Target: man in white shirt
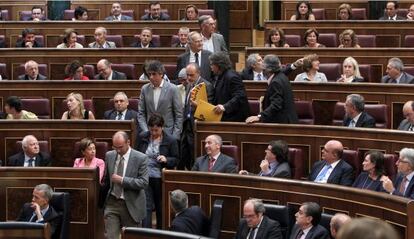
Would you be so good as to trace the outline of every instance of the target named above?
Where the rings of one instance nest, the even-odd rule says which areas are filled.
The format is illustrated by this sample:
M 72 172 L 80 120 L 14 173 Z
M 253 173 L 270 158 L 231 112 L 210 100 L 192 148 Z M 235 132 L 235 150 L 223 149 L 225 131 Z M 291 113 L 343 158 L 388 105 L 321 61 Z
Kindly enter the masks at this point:
M 228 48 L 227 50 L 226 44 L 222 35 L 218 33 L 214 32 L 216 31 L 216 21 L 212 16 L 208 15 L 204 15 L 199 17 L 199 23 L 202 37 L 203 41 L 203 49 L 207 50 L 213 53 L 221 51 L 228 53 Z
M 397 13 L 398 11 L 399 5 L 397 1 L 388 1 L 386 5 L 385 11 L 385 15 L 378 20 L 391 20 L 389 21 L 396 20 L 404 20 L 407 18 L 398 15 Z
M 119 2 L 115 2 L 112 4 L 111 13 L 112 15 L 105 18 L 106 21 L 129 21 L 133 20 L 132 17 L 126 15 L 122 15 L 122 10 L 121 3 Z

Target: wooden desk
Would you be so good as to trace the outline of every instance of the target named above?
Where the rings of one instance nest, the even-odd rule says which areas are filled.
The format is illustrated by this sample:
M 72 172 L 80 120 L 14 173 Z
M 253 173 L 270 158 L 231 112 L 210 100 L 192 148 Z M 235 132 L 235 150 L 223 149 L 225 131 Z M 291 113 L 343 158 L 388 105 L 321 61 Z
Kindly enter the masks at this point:
M 99 182 L 98 173 L 96 169 L 82 168 L 51 168 L 38 167 L 34 168 L 12 167 L 0 167 L 0 221 L 16 220 L 18 214 L 24 203 L 31 201 L 33 188 L 37 185 L 45 183 L 51 186 L 57 192 L 69 192 L 71 208 L 70 239 L 78 238 L 83 239 L 96 239 L 103 238 L 103 220 L 100 212 L 98 214 Z
M 243 215 L 242 210 L 244 201 L 252 197 L 263 199 L 265 203 L 270 203 L 290 206 L 295 213 L 302 202 L 312 201 L 318 203 L 325 213 L 334 214 L 339 211 L 348 214 L 352 217 L 370 217 L 383 219 L 395 227 L 403 238 L 408 239 L 414 234 L 413 219 L 413 201 L 384 193 L 380 193 L 334 185 L 319 184 L 302 181 L 288 180 L 266 177 L 260 177 L 232 174 L 206 173 L 183 171 L 173 171 L 165 170 L 163 174 L 163 207 L 164 213 L 163 224 L 164 228 L 168 228 L 174 215 L 170 203 L 170 192 L 176 189 L 181 189 L 189 195 L 189 205 L 199 205 L 208 216 L 215 199 L 224 199 L 222 227 L 220 238 L 233 238 L 237 229 L 239 221 Z

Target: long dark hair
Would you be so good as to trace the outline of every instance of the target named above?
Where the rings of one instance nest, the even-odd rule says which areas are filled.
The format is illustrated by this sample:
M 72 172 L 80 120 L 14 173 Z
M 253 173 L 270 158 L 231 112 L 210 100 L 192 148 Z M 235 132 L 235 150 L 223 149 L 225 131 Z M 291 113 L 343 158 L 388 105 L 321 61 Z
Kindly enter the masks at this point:
M 309 15 L 312 14 L 312 9 L 311 4 L 307 1 L 299 1 L 296 5 L 296 11 L 295 16 L 296 14 L 296 20 L 301 20 L 301 15 L 299 11 L 299 8 L 302 3 L 306 4 L 307 8 L 308 6 L 308 11 L 305 15 L 305 19 L 303 20 L 307 20 L 309 19 Z

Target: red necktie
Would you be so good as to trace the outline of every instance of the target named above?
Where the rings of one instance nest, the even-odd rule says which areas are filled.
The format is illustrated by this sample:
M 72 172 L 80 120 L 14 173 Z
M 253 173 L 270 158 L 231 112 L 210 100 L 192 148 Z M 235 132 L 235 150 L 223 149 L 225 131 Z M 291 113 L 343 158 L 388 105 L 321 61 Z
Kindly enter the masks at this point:
M 209 166 L 208 171 L 211 172 L 213 167 L 216 160 L 216 158 L 215 160 L 212 156 L 209 160 Z

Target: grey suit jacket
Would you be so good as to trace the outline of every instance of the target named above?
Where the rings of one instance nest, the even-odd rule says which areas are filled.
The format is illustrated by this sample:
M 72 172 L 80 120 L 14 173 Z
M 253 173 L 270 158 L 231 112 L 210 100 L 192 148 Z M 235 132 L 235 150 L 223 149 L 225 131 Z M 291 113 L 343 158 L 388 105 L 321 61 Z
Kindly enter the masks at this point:
M 164 119 L 164 128 L 166 132 L 172 135 L 179 140 L 182 128 L 183 116 L 183 107 L 181 97 L 179 92 L 177 86 L 170 83 L 164 80 L 163 85 L 158 103 L 157 109 L 154 104 L 154 98 L 153 87 L 151 83 L 148 83 L 143 86 L 141 90 L 140 100 L 138 110 L 138 123 L 142 133 L 148 131 L 147 123 L 149 119 L 152 114 L 157 113 L 161 115 Z
M 25 74 L 23 75 L 18 76 L 18 80 L 29 80 L 29 77 Z M 41 74 L 38 74 L 36 81 L 37 80 L 47 80 L 47 77 Z
M 206 50 L 202 50 L 201 53 L 201 60 L 200 73 L 201 77 L 209 81 L 211 77 L 211 71 L 209 57 L 212 53 L 211 52 Z M 186 67 L 189 63 L 190 57 L 190 51 L 186 51 L 186 52 L 178 56 L 177 60 L 177 64 L 176 71 L 174 76 L 174 80 L 178 81 L 178 74 L 181 69 Z
M 130 16 L 121 14 L 121 21 L 131 21 L 133 20 L 131 16 L 130 18 Z M 115 17 L 112 15 L 113 16 L 109 16 L 105 18 L 105 21 L 115 21 Z
M 400 125 L 398 126 L 398 130 L 408 131 L 411 125 L 411 124 L 407 119 L 403 119 L 405 120 L 401 121 Z
M 212 167 L 212 172 L 229 173 L 236 173 L 238 172 L 238 168 L 236 164 L 234 159 L 222 153 L 220 155 L 214 164 L 213 169 Z M 201 171 L 208 172 L 209 164 L 209 157 L 207 154 L 196 159 L 196 161 L 191 170 L 194 171 Z
M 280 164 L 269 174 L 271 175 L 262 175 L 264 176 L 268 176 L 282 178 L 291 178 L 291 170 L 288 162 L 284 162 Z M 260 176 L 262 172 L 260 172 L 259 174 Z
M 107 41 L 103 44 L 107 46 L 106 48 L 116 48 L 116 44 L 114 42 L 110 41 Z M 101 48 L 99 44 L 97 42 L 93 42 L 87 45 L 89 46 L 87 47 L 92 48 Z
M 127 78 L 125 74 L 126 73 L 120 72 L 113 70 L 112 76 L 112 80 L 127 80 Z M 104 78 L 100 75 L 102 74 L 99 74 L 95 75 L 94 79 L 100 80 L 104 80 Z
M 149 178 L 148 173 L 148 158 L 146 155 L 131 148 L 131 152 L 128 161 L 122 184 L 124 195 L 126 205 L 131 216 L 136 222 L 140 222 L 146 215 L 146 208 L 142 205 L 146 205 L 145 191 L 144 190 L 148 185 Z M 104 178 L 105 186 L 103 187 L 110 188 L 106 196 L 106 200 L 107 200 L 112 191 L 113 185 L 111 178 L 112 174 L 114 174 L 115 165 L 118 154 L 115 150 L 113 150 L 106 153 L 105 160 L 105 180 Z
M 222 35 L 218 33 L 212 33 L 212 39 L 214 48 L 214 52 L 224 51 L 224 52 L 228 53 L 228 48 L 227 50 L 226 44 Z
M 414 76 L 405 72 L 402 72 L 402 75 L 400 79 L 399 84 L 414 84 Z M 392 79 L 388 76 L 390 75 L 386 75 L 381 79 L 381 83 L 392 83 Z

